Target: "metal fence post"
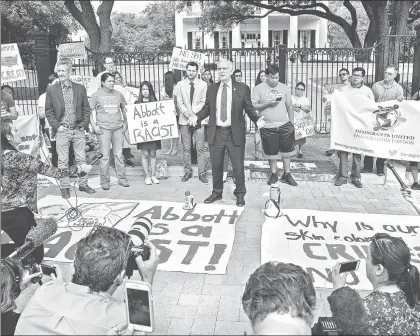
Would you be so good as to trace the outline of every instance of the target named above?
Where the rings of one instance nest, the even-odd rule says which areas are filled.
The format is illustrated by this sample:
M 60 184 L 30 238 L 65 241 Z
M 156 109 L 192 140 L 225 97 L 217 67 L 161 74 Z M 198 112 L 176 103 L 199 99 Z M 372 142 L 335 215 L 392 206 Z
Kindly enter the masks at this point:
M 416 38 L 414 46 L 414 53 L 413 66 L 412 87 L 411 95 L 413 95 L 420 90 L 420 24 L 415 27 L 416 33 Z
M 286 45 L 282 44 L 283 45 L 278 45 L 278 66 L 280 71 L 279 74 L 279 81 L 282 83 L 286 83 L 286 70 L 287 72 L 286 65 L 286 53 L 287 55 Z
M 48 77 L 54 70 L 55 64 L 52 64 L 51 59 L 51 51 L 49 38 L 49 34 L 46 32 L 33 32 L 32 36 L 35 42 L 34 52 L 36 57 L 37 72 L 38 80 L 38 87 L 39 93 L 44 92 L 48 84 Z

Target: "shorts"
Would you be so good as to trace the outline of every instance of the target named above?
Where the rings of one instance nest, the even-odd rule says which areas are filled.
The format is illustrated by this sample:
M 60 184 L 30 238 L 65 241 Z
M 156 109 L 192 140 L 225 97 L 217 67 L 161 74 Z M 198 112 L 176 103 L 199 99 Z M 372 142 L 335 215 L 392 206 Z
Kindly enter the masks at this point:
M 261 128 L 260 132 L 261 136 L 262 145 L 264 153 L 269 156 L 277 156 L 280 152 L 283 157 L 292 157 L 295 153 L 295 129 L 291 122 L 287 122 L 287 123 L 279 127 L 273 128 Z

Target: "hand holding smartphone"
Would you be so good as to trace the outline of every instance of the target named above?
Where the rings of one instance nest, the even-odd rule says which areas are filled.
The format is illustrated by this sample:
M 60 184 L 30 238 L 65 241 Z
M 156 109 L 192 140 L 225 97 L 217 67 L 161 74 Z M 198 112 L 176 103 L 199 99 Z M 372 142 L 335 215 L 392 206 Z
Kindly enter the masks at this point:
M 348 272 L 353 271 L 357 271 L 359 267 L 360 263 L 360 260 L 353 260 L 355 261 L 341 262 L 340 265 L 339 270 L 339 274 Z
M 154 331 L 154 325 L 153 302 L 151 287 L 148 283 L 139 281 L 126 281 L 124 285 L 125 286 L 126 306 L 128 323 L 134 326 L 134 330 L 150 333 Z
M 48 276 L 51 276 L 51 274 L 54 274 L 56 278 L 57 276 L 56 268 L 52 266 L 44 264 L 41 264 L 42 273 Z

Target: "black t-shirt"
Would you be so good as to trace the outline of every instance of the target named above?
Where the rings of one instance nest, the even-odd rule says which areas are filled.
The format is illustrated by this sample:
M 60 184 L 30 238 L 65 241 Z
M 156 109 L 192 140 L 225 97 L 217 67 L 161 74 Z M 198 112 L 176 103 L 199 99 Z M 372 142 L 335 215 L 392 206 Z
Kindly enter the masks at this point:
M 16 326 L 20 317 L 20 314 L 13 311 L 7 311 L 9 312 L 1 313 L 1 335 L 14 335 Z

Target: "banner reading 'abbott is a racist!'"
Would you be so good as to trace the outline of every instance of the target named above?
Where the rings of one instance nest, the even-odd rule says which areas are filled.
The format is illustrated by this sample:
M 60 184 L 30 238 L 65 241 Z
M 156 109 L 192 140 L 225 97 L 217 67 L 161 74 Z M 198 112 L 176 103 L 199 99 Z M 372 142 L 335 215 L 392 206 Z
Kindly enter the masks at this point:
M 331 148 L 344 151 L 378 157 L 399 160 L 420 162 L 420 138 L 418 130 L 420 123 L 420 102 L 414 101 L 390 101 L 377 103 L 361 95 L 337 92 L 332 95 L 331 105 L 332 109 Z

